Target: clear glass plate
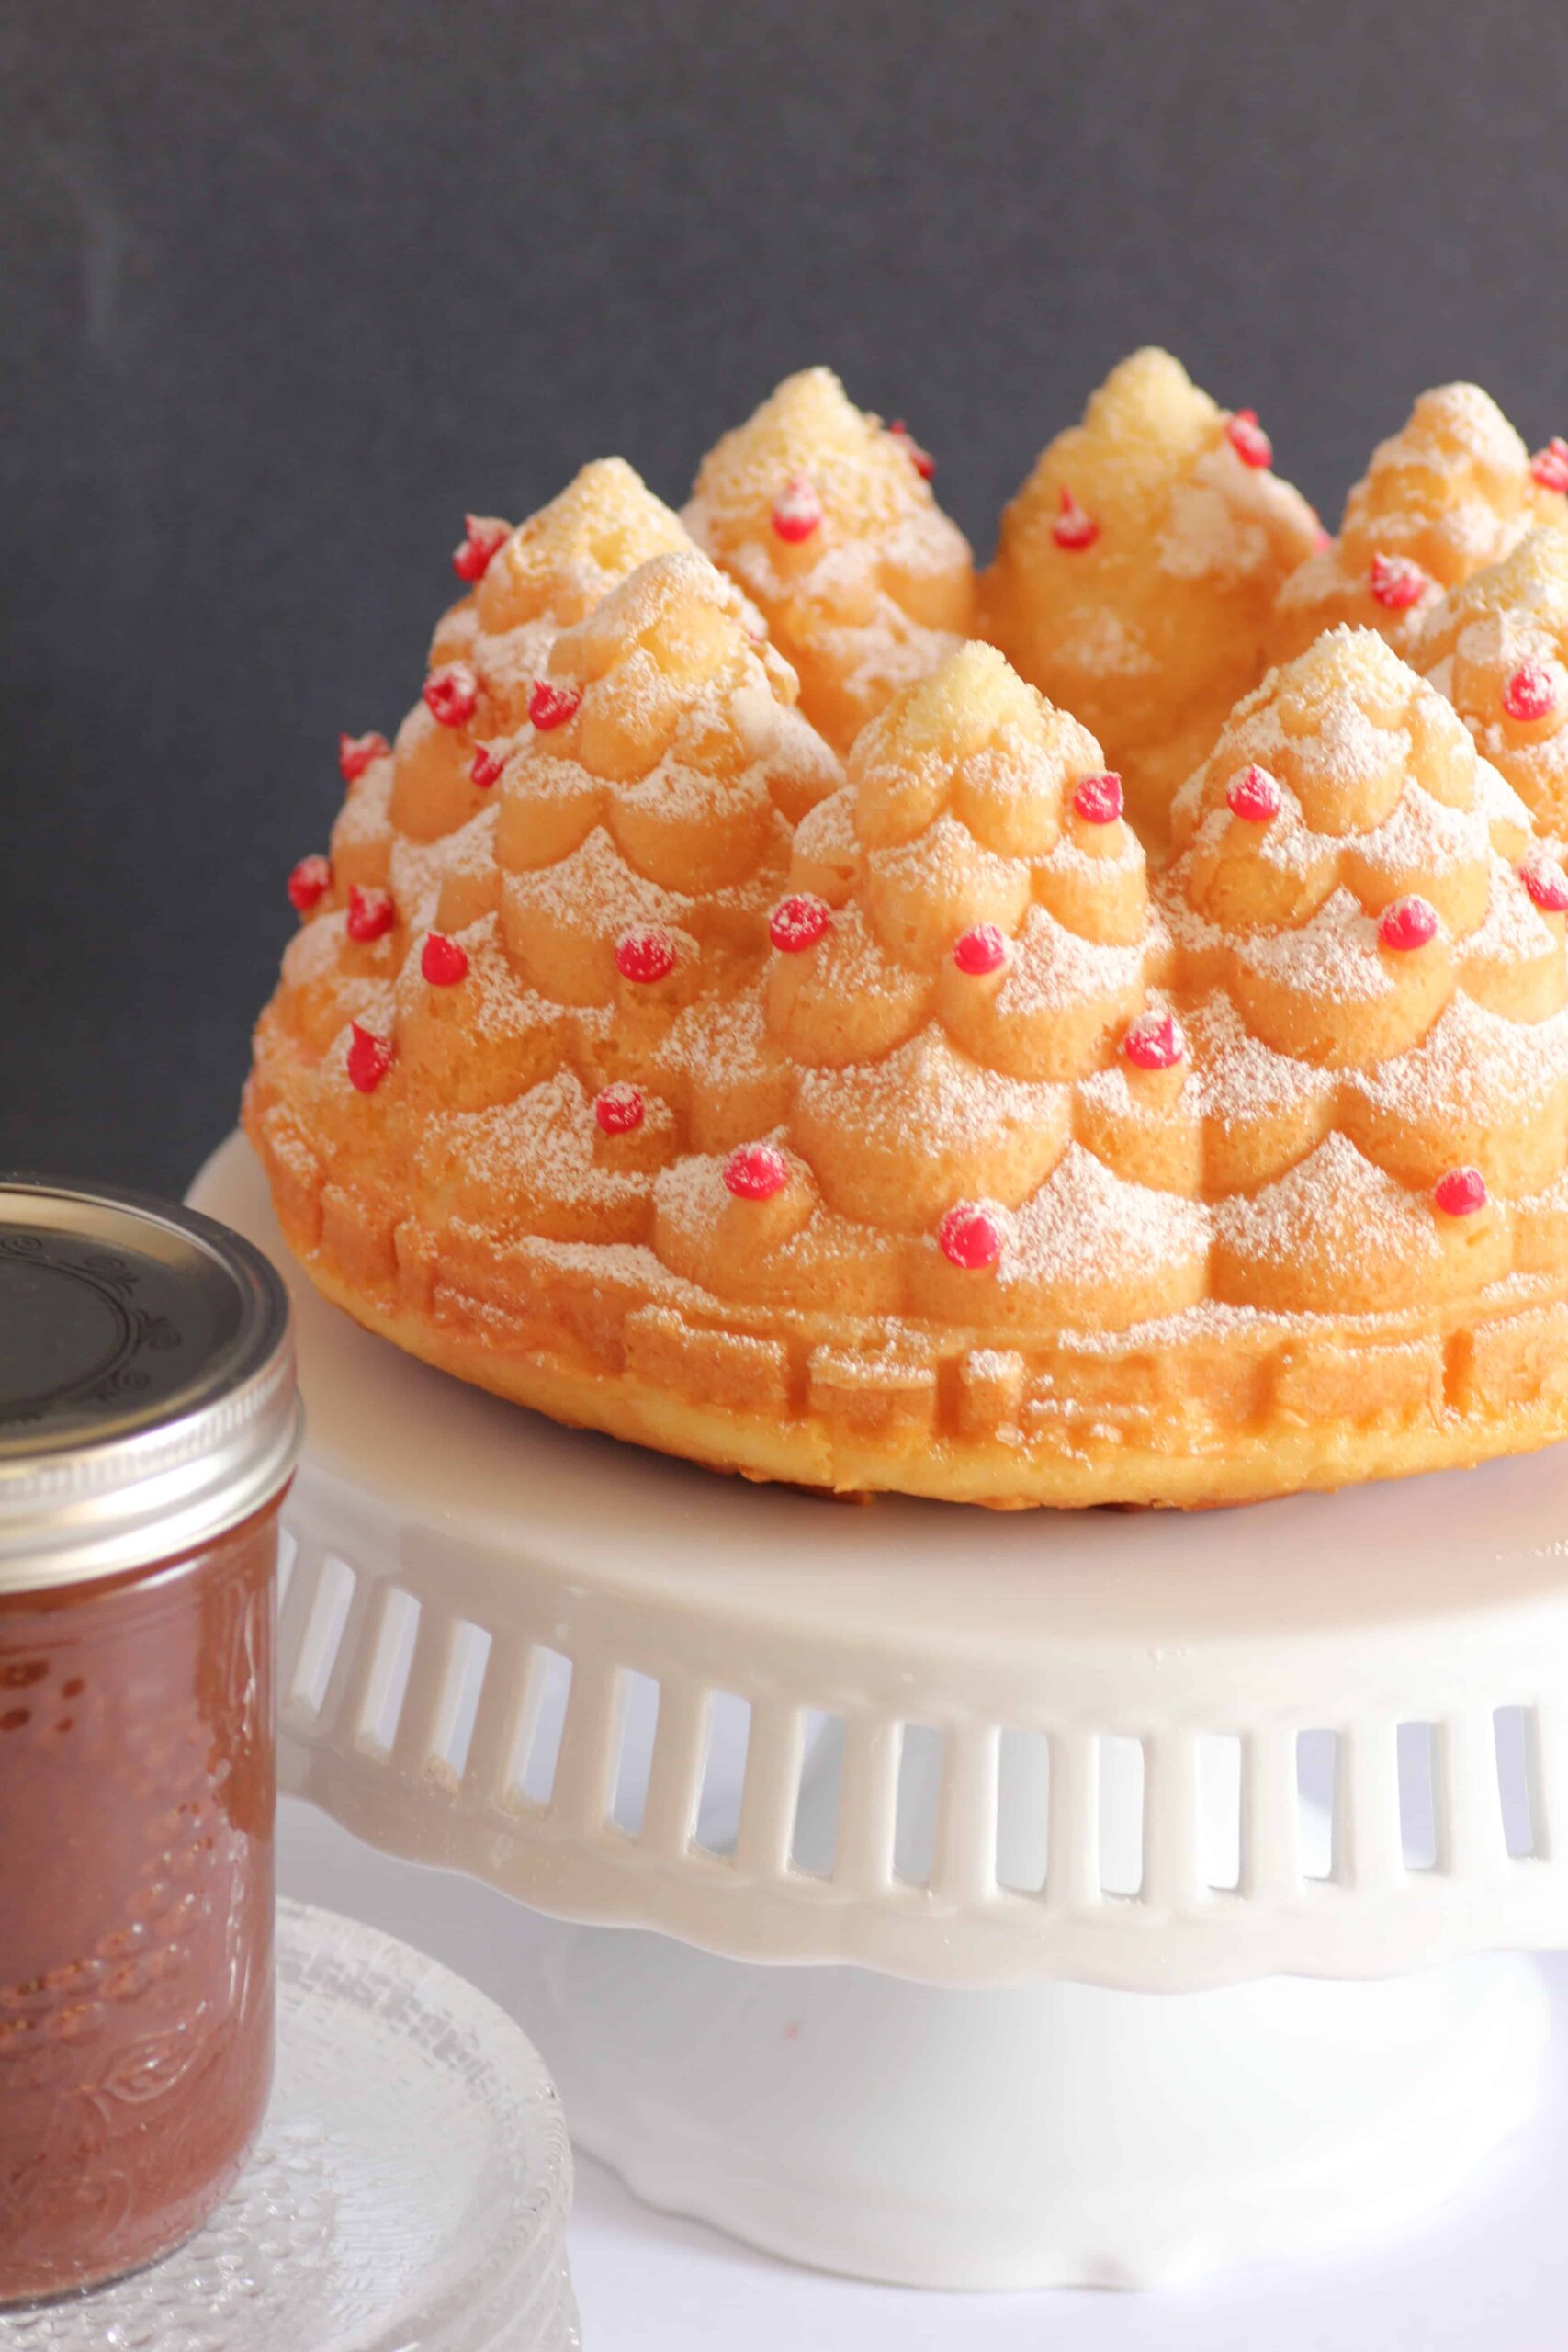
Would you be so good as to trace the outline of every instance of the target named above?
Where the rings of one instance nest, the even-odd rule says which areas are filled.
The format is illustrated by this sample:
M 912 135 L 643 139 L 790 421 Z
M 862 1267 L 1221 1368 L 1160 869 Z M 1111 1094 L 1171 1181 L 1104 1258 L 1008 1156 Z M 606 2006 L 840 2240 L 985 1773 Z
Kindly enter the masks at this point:
M 282 1903 L 278 1916 L 278 2055 L 275 2091 L 259 2144 L 235 2191 L 197 2235 L 164 2263 L 91 2294 L 0 2313 L 0 2352 L 574 2352 L 580 2342 L 563 2238 L 571 2189 L 570 2154 L 558 2098 L 538 2057 L 513 2020 L 448 1970 L 377 1930 L 302 1905 Z

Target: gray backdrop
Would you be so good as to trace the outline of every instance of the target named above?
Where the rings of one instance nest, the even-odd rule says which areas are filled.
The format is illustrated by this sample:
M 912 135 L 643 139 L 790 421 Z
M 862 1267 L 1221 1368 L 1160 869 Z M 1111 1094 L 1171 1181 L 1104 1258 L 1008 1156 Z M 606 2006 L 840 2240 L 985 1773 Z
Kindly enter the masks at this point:
M 1533 443 L 1568 424 L 1561 328 L 1568 158 L 1561 6 L 1150 5 L 1150 0 L 646 3 L 450 0 L 13 0 L 0 17 L 0 255 L 6 419 L 0 456 L 0 1157 L 175 1190 L 231 1120 L 252 1019 L 291 923 L 281 884 L 293 857 L 323 842 L 338 797 L 335 731 L 393 726 L 415 693 L 464 506 L 521 517 L 591 456 L 617 450 L 677 501 L 704 447 L 795 366 L 826 359 L 864 404 L 904 415 L 940 458 L 939 492 L 985 552 L 1000 501 L 1115 357 L 1142 339 L 1167 341 L 1219 399 L 1259 409 L 1286 472 L 1335 513 L 1348 481 L 1424 384 L 1463 373 L 1483 379 Z

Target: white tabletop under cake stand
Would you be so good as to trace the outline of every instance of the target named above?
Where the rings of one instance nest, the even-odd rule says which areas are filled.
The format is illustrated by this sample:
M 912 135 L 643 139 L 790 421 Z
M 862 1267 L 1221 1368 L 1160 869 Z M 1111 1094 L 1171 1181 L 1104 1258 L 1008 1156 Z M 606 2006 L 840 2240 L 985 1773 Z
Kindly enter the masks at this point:
M 1507 1951 L 1568 1941 L 1568 1454 L 1204 1516 L 991 1514 L 886 1498 L 863 1510 L 720 1478 L 524 1414 L 406 1360 L 320 1303 L 287 1259 L 249 1151 L 235 1139 L 204 1170 L 192 1197 L 268 1248 L 292 1281 L 310 1436 L 288 1516 L 295 1548 L 281 1621 L 285 1781 L 378 1847 L 469 1872 L 571 1925 L 530 1940 L 518 2003 L 560 2087 L 575 2136 L 649 2199 L 820 2267 L 928 2284 L 1147 2283 L 1260 2255 L 1301 2251 L 1391 2226 L 1448 2194 L 1531 2109 L 1546 2019 L 1535 1971 Z

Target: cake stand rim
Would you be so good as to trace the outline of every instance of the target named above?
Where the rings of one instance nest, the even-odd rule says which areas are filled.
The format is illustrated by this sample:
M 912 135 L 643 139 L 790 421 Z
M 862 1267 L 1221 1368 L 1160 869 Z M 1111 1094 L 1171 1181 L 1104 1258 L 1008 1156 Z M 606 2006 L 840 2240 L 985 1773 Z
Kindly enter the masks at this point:
M 1011 1514 L 889 1494 L 857 1510 L 795 1490 L 751 1484 L 590 1431 L 568 1430 L 404 1355 L 319 1296 L 281 1238 L 251 1147 L 236 1131 L 198 1170 L 188 1197 L 259 1244 L 291 1289 L 308 1421 L 301 1481 L 464 1555 L 535 1582 L 565 1582 L 660 1614 L 709 1616 L 729 1634 L 789 1629 L 830 1611 L 834 1638 L 931 1661 L 990 1663 L 1012 1681 L 1026 1666 L 1078 1653 L 1175 1669 L 1198 1648 L 1213 1661 L 1253 1655 L 1261 1641 L 1386 1646 L 1472 1640 L 1482 1626 L 1526 1645 L 1543 1611 L 1568 1621 L 1568 1447 L 1330 1494 L 1310 1494 L 1200 1514 L 1033 1510 Z M 352 1385 L 373 1383 L 371 1412 L 362 1420 L 345 1400 Z M 651 1564 L 649 1525 L 672 1546 Z

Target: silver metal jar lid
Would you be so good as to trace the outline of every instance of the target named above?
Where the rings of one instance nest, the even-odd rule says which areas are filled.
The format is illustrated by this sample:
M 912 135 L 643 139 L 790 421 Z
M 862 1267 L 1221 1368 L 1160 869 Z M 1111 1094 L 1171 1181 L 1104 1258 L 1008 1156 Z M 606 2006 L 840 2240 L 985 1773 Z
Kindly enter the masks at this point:
M 0 1595 L 112 1576 L 202 1546 L 271 1501 L 292 1472 L 301 1433 L 288 1292 L 273 1267 L 252 1244 L 206 1216 L 130 1193 L 0 1175 Z

